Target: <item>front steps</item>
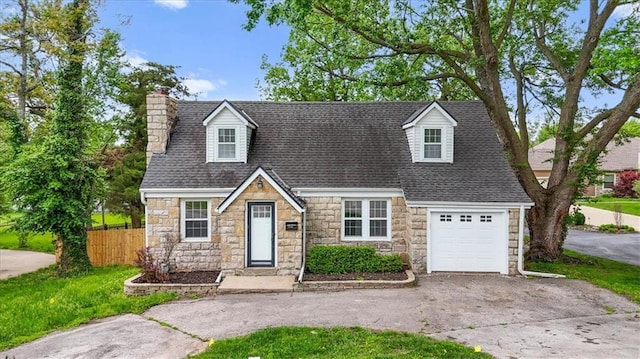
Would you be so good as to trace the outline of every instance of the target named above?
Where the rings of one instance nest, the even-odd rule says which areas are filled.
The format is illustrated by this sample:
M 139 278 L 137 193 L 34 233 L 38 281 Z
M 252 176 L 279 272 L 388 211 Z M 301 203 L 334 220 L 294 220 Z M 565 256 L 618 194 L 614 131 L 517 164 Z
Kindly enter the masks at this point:
M 231 275 L 224 278 L 218 287 L 217 294 L 233 294 L 256 293 L 292 292 L 297 278 L 294 276 L 257 275 L 249 275 L 235 276 Z

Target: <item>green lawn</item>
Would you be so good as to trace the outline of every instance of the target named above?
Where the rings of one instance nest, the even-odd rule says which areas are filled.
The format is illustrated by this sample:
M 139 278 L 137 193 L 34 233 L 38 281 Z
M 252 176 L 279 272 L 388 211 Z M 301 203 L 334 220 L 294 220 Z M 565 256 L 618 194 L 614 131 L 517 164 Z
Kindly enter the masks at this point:
M 304 327 L 276 327 L 258 331 L 246 336 L 222 340 L 214 343 L 204 352 L 194 358 L 239 358 L 258 357 L 262 359 L 277 358 L 395 358 L 492 358 L 488 354 L 480 352 L 453 342 L 438 341 L 425 336 L 415 334 L 390 331 L 373 331 L 357 327 L 347 328 L 337 327 L 328 329 Z
M 88 274 L 71 278 L 57 278 L 52 267 L 17 277 L 0 281 L 0 351 L 37 338 L 55 330 L 73 327 L 93 319 L 125 313 L 140 313 L 152 306 L 174 299 L 174 294 L 157 294 L 139 297 L 128 297 L 123 294 L 123 281 L 137 273 L 138 269 L 130 267 L 112 267 L 95 268 Z
M 600 287 L 608 289 L 618 294 L 626 296 L 636 303 L 640 304 L 640 267 L 629 264 L 623 263 L 601 258 L 584 255 L 564 249 L 565 256 L 559 260 L 553 263 L 546 263 L 540 262 L 527 264 L 527 269 L 535 271 L 563 274 L 568 278 L 584 280 Z
M 44 234 L 30 234 L 27 241 L 27 248 L 20 248 L 18 244 L 18 237 L 16 231 L 10 231 L 8 226 L 4 226 L 0 225 L 0 249 L 30 250 L 39 252 L 54 253 L 53 237 L 50 233 Z M 106 214 L 105 221 L 108 224 L 119 224 L 127 222 L 130 223 L 129 218 L 113 214 Z M 3 216 L 0 224 L 5 224 L 10 223 L 21 215 L 13 212 L 12 214 Z M 92 214 L 92 220 L 94 226 L 102 224 L 102 218 L 101 214 Z
M 593 199 L 588 200 L 584 200 L 578 201 L 578 204 L 582 206 L 587 206 L 604 210 L 615 211 L 615 207 L 618 203 L 620 206 L 620 211 L 623 213 L 633 215 L 640 216 L 640 199 L 625 198 L 607 197 L 598 197 Z

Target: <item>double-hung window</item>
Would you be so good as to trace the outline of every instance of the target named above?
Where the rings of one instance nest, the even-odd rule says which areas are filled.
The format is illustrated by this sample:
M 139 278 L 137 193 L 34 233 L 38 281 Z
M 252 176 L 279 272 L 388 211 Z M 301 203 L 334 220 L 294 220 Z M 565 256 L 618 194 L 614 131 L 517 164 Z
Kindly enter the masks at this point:
M 389 240 L 391 237 L 391 207 L 390 200 L 384 199 L 347 199 L 343 201 L 343 240 Z
M 615 182 L 615 174 L 611 173 L 607 173 L 609 174 L 604 174 L 602 177 L 602 185 L 603 189 L 612 189 Z
M 182 238 L 187 241 L 206 241 L 210 239 L 210 204 L 208 200 L 199 200 L 183 200 L 181 204 L 181 218 Z
M 233 160 L 237 159 L 238 134 L 236 127 L 217 127 L 217 143 L 216 147 L 217 153 L 217 159 L 222 160 Z
M 423 138 L 424 142 L 423 149 L 423 159 L 442 159 L 442 129 L 438 128 L 424 128 Z

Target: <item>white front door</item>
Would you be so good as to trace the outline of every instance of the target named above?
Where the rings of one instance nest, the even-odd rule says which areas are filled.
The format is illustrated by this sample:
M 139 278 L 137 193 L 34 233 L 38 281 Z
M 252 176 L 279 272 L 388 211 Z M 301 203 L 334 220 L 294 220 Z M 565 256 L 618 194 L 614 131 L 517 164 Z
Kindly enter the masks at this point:
M 248 260 L 247 262 L 248 266 L 274 266 L 274 203 L 249 203 L 248 206 Z
M 429 245 L 429 263 L 428 268 L 432 271 L 490 272 L 508 273 L 508 265 L 507 261 L 508 249 L 506 215 L 502 212 L 462 212 L 446 212 L 432 212 L 428 220 L 430 228 Z

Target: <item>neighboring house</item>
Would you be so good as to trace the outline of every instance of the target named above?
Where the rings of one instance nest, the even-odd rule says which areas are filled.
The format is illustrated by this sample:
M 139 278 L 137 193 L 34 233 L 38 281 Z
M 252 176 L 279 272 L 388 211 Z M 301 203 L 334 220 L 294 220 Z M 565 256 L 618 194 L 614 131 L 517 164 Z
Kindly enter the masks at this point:
M 628 170 L 638 170 L 640 167 L 640 138 L 630 138 L 619 145 L 613 141 L 608 144 L 605 151 L 599 156 L 599 169 L 604 172 L 600 179 L 601 183 L 591 184 L 584 191 L 584 196 L 596 196 L 611 191 L 619 173 Z M 531 148 L 528 156 L 530 164 L 538 180 L 546 187 L 551 171 L 552 166 L 553 154 L 555 147 L 555 139 L 551 138 Z
M 455 102 L 293 102 L 289 103 L 244 101 L 201 102 L 177 101 L 161 92 L 147 96 L 148 122 L 148 168 L 141 186 L 141 194 L 146 207 L 146 244 L 160 252 L 167 234 L 180 233 L 182 241 L 173 252 L 177 270 L 222 270 L 225 275 L 257 272 L 251 267 L 268 268 L 265 273 L 296 274 L 301 270 L 307 250 L 315 245 L 361 245 L 375 247 L 379 253 L 403 253 L 416 272 L 446 271 L 516 273 L 518 239 L 522 237 L 524 210 L 532 205 L 511 170 L 482 103 L 473 101 Z

